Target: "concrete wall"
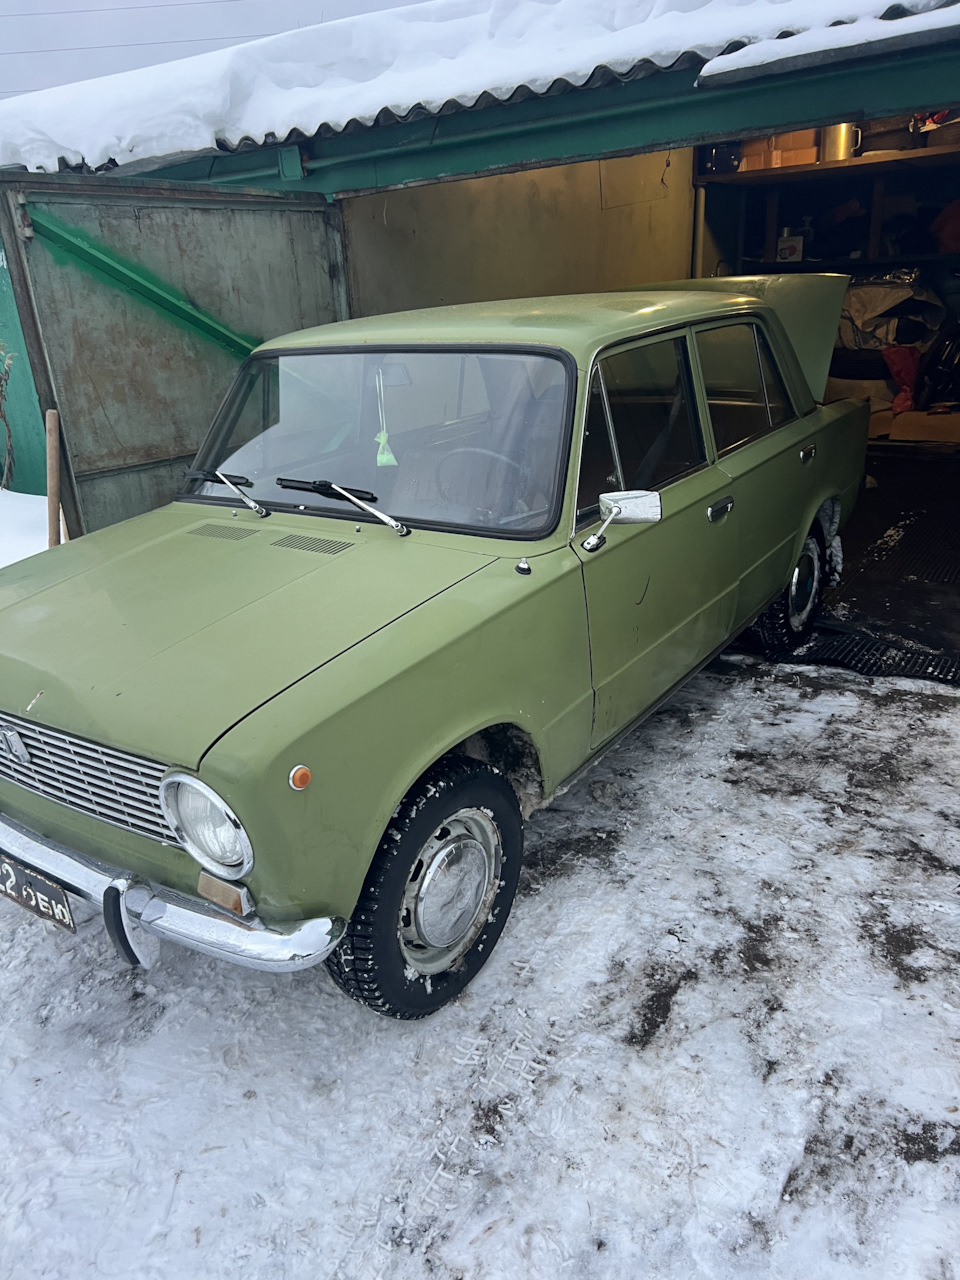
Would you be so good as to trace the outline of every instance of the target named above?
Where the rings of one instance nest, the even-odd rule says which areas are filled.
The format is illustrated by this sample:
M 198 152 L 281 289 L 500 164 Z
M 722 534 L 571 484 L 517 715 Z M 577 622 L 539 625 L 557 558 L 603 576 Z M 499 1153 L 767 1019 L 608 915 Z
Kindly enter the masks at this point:
M 368 315 L 418 307 L 503 298 L 609 290 L 690 275 L 693 216 L 692 149 L 683 149 L 416 187 L 344 200 L 343 204 L 352 315 Z

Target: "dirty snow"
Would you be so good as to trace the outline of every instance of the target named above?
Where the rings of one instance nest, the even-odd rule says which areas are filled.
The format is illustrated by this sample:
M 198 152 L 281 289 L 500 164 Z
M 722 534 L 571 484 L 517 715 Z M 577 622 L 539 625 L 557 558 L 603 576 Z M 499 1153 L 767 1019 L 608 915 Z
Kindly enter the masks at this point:
M 552 1280 L 560 1274 L 589 1280 L 956 1279 L 960 1226 L 960 778 L 960 691 L 903 680 L 879 680 L 739 658 L 719 661 L 529 826 L 529 856 L 515 912 L 491 961 L 458 1003 L 423 1023 L 385 1021 L 341 997 L 323 971 L 271 978 L 171 949 L 150 975 L 120 969 L 91 911 L 74 939 L 0 902 L 0 1004 L 4 1011 L 0 1134 L 0 1278 L 175 1277 L 336 1280 Z
M 8 490 L 0 489 L 0 568 L 37 553 L 47 548 L 47 497 L 16 493 Z
M 471 107 L 484 93 L 502 100 L 524 85 L 541 94 L 559 79 L 581 86 L 599 65 L 623 73 L 644 60 L 668 68 L 686 51 L 708 59 L 702 77 L 752 71 L 800 56 L 862 56 L 892 38 L 920 42 L 951 37 L 960 22 L 957 11 L 938 0 L 917 0 L 893 7 L 888 0 L 625 0 L 429 0 L 389 11 L 361 14 L 161 65 L 15 97 L 0 103 L 0 164 L 56 171 L 59 157 L 97 167 L 110 159 L 122 163 L 238 143 L 243 138 L 285 137 L 294 127 L 311 136 L 323 123 L 338 131 L 354 119 L 370 125 L 384 108 L 402 116 L 419 104 L 436 113 L 448 101 Z M 721 51 L 741 41 L 747 47 L 727 55 Z

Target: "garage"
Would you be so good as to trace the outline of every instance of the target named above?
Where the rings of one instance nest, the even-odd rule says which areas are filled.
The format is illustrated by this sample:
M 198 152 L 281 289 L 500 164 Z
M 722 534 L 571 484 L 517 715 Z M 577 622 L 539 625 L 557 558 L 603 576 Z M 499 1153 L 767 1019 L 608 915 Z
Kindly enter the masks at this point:
M 655 280 L 826 271 L 852 276 L 827 396 L 871 399 L 871 481 L 847 538 L 849 572 L 829 611 L 835 633 L 815 658 L 918 673 L 927 653 L 951 679 L 960 642 L 955 523 L 948 512 L 960 435 L 951 363 L 960 304 L 960 145 L 950 11 L 865 6 L 814 27 L 780 6 L 757 6 L 738 37 L 711 27 L 709 7 L 669 26 L 614 31 L 604 46 L 586 36 L 574 63 L 534 16 L 524 35 L 544 49 L 509 81 L 478 57 L 482 37 L 451 9 L 426 25 L 410 20 L 390 30 L 399 52 L 391 68 L 377 47 L 347 55 L 332 36 L 321 50 L 298 47 L 294 57 L 354 76 L 351 92 L 280 90 L 255 100 L 252 87 L 276 53 L 238 63 L 242 97 L 230 120 L 201 122 L 201 98 L 227 74 L 211 63 L 210 84 L 185 88 L 179 125 L 160 76 L 103 91 L 65 126 L 57 90 L 2 108 L 5 266 L 0 272 L 0 339 L 27 354 L 10 376 L 14 487 L 40 493 L 44 487 L 42 409 L 60 411 L 66 525 L 73 535 L 166 501 L 247 342 L 307 323 L 465 301 L 637 288 Z M 189 374 L 131 397 L 117 366 L 158 368 L 150 355 L 169 333 Z M 415 87 L 397 80 L 424 39 L 446 72 L 420 71 Z M 561 9 L 569 40 L 583 18 L 573 1 Z M 88 323 L 62 335 L 62 317 L 78 306 Z M 77 293 L 76 271 L 97 305 Z M 260 256 L 271 268 L 249 271 Z

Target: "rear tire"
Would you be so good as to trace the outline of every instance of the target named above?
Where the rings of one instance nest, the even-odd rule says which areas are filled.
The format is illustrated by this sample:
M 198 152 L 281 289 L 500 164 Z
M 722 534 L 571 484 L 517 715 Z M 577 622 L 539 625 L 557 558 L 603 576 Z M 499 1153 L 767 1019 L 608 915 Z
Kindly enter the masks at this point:
M 818 523 L 805 538 L 798 562 L 785 589 L 756 620 L 752 629 L 766 657 L 773 658 L 796 649 L 808 640 L 813 631 L 821 606 L 826 580 L 826 560 L 823 536 Z
M 522 858 L 523 826 L 517 798 L 507 779 L 491 766 L 466 757 L 451 757 L 429 770 L 404 799 L 389 824 L 372 863 L 359 900 L 340 945 L 325 962 L 335 982 L 348 995 L 381 1014 L 402 1020 L 426 1017 L 457 997 L 487 960 L 504 927 L 516 892 Z

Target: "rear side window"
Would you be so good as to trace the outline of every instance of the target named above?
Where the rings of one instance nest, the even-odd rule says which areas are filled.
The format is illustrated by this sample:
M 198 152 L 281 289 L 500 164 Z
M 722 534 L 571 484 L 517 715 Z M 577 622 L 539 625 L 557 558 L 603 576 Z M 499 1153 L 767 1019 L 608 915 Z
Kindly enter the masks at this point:
M 752 324 L 733 324 L 699 332 L 696 337 L 707 400 L 718 453 L 723 454 L 784 424 L 795 416 L 785 388 L 764 335 Z
M 657 489 L 702 465 L 707 458 L 692 395 L 686 343 L 683 338 L 671 338 L 618 353 L 603 360 L 601 366 L 607 392 L 625 490 Z
M 793 420 L 796 416 L 778 368 L 765 336 L 759 329 L 755 329 L 758 342 L 758 347 L 764 384 L 770 417 L 771 427 L 775 429 Z

